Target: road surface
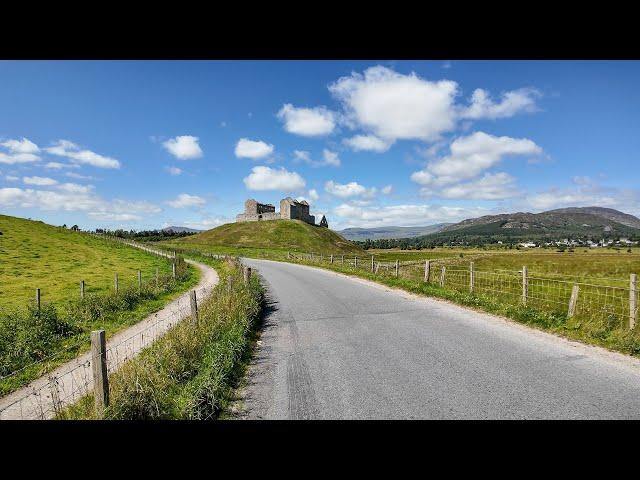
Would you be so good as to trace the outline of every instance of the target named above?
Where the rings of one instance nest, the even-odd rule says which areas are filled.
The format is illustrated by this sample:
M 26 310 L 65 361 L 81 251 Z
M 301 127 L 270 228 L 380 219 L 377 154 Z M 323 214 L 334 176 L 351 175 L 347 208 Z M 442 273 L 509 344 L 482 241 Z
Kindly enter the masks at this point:
M 618 419 L 640 418 L 640 361 L 601 349 L 576 343 L 499 318 L 433 299 L 418 297 L 369 282 L 316 268 L 277 262 L 246 259 L 244 263 L 258 270 L 268 289 L 268 309 L 260 342 L 248 374 L 240 416 L 247 418 L 282 419 Z

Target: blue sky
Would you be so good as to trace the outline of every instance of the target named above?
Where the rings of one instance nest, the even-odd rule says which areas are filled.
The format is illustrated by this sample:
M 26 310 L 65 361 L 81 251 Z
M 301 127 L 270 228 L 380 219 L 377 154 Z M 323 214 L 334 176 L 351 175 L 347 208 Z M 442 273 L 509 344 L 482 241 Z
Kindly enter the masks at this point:
M 638 154 L 640 117 L 639 62 L 452 61 L 108 61 L 80 62 L 44 61 L 0 62 L 0 212 L 56 224 L 139 229 L 178 225 L 208 228 L 233 220 L 247 197 L 275 204 L 286 195 L 309 200 L 316 215 L 325 214 L 332 228 L 424 225 L 507 211 L 539 211 L 566 206 L 607 206 L 640 215 Z

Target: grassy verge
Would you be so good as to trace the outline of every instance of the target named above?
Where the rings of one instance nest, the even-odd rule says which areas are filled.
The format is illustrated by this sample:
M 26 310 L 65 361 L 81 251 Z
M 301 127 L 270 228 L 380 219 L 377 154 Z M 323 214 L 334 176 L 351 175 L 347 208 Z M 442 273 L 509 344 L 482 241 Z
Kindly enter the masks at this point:
M 44 302 L 39 310 L 34 303 L 26 307 L 7 309 L 0 314 L 0 397 L 23 386 L 83 352 L 88 350 L 90 345 L 89 334 L 91 330 L 104 329 L 109 336 L 138 322 L 162 307 L 198 282 L 199 271 L 178 260 L 175 280 L 171 275 L 164 274 L 142 283 L 142 289 L 135 285 L 122 285 L 118 292 L 87 293 L 84 299 L 76 299 L 54 304 Z
M 179 323 L 164 336 L 127 363 L 110 377 L 110 405 L 105 412 L 105 419 L 215 419 L 227 405 L 242 369 L 241 365 L 249 350 L 253 329 L 261 308 L 263 292 L 257 277 L 253 276 L 249 285 L 245 285 L 237 261 L 231 260 L 224 261 L 207 258 L 202 260 L 217 268 L 220 280 L 213 293 L 199 308 L 199 319 L 196 323 L 188 319 Z M 92 396 L 87 396 L 62 412 L 58 417 L 65 419 L 90 419 L 95 417 Z

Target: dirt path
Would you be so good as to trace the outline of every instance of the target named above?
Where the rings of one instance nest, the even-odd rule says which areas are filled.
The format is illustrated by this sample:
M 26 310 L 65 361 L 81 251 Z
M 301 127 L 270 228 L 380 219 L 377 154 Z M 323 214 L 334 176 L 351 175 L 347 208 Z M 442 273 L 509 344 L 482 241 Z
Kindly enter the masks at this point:
M 60 408 L 70 405 L 93 389 L 91 356 L 88 352 L 54 370 L 47 375 L 35 380 L 28 385 L 0 399 L 0 420 L 11 419 L 52 419 Z M 190 292 L 187 291 L 160 310 L 133 326 L 116 334 L 107 341 L 107 361 L 109 373 L 113 372 L 125 361 L 134 356 L 141 350 L 152 343 L 174 325 L 190 315 Z M 201 271 L 202 276 L 195 289 L 198 300 L 206 298 L 218 282 L 218 275 L 213 268 L 195 261 L 185 260 Z M 143 250 L 151 251 L 148 247 Z

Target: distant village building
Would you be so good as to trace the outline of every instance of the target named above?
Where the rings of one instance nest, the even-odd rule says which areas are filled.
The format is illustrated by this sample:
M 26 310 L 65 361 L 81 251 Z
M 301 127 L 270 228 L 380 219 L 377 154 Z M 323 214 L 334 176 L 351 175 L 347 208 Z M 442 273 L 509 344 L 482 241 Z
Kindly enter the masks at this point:
M 280 200 L 280 212 L 275 212 L 275 206 L 270 204 L 262 204 L 253 199 L 245 200 L 245 211 L 236 216 L 236 222 L 244 222 L 270 220 L 285 219 L 295 219 L 300 220 L 315 226 L 315 216 L 310 215 L 310 207 L 307 201 L 296 201 L 290 197 Z M 324 215 L 319 226 L 328 227 L 328 223 Z

